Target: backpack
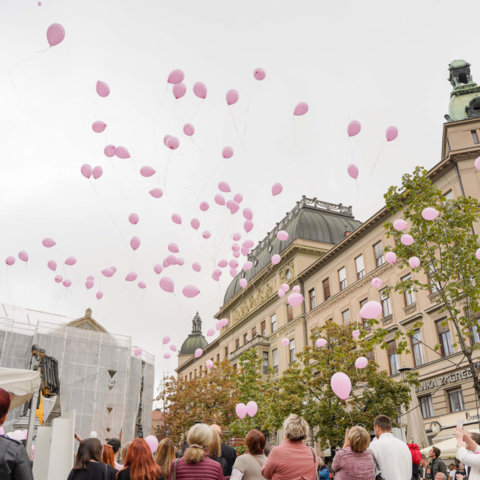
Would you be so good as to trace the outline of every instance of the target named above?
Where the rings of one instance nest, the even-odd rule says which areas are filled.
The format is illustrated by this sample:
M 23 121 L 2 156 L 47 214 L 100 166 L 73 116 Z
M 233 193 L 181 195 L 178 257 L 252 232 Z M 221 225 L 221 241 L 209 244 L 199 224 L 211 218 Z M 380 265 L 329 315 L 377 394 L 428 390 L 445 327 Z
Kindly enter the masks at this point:
M 412 463 L 415 465 L 419 465 L 421 461 L 422 457 L 420 450 L 418 445 L 414 443 L 410 443 L 412 444 L 408 444 L 412 458 Z

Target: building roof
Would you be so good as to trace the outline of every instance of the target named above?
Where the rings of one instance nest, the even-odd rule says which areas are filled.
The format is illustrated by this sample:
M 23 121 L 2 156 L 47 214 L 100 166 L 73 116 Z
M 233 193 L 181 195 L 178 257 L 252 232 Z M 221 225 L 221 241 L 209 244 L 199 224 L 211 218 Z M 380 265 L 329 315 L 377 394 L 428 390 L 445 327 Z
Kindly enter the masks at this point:
M 81 329 L 86 330 L 91 330 L 100 332 L 107 333 L 107 330 L 95 320 L 92 316 L 92 310 L 88 307 L 84 316 L 78 319 L 71 321 L 66 324 L 68 327 L 72 327 Z
M 193 355 L 198 348 L 202 349 L 206 347 L 208 343 L 204 336 L 202 334 L 201 328 L 202 322 L 198 312 L 197 312 L 192 321 L 192 331 L 185 340 L 182 345 L 179 354 L 182 355 Z
M 224 305 L 241 289 L 239 282 L 241 278 L 251 279 L 267 265 L 271 262 L 271 257 L 275 254 L 280 254 L 297 239 L 302 239 L 334 245 L 343 240 L 347 234 L 352 232 L 361 225 L 360 221 L 355 220 L 352 214 L 352 208 L 313 199 L 303 196 L 302 200 L 298 201 L 296 205 L 252 251 L 247 258 L 253 263 L 253 268 L 236 276 L 227 288 L 224 299 Z M 277 239 L 277 232 L 284 229 L 289 235 L 288 240 L 283 242 Z

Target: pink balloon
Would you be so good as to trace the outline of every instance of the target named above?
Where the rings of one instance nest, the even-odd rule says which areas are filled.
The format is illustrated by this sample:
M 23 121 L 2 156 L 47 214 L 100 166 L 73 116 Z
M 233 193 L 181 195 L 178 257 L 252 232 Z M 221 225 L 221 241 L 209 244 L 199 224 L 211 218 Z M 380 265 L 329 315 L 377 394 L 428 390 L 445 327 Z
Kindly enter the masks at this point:
M 428 207 L 422 210 L 422 217 L 426 220 L 430 221 L 435 219 L 439 216 L 439 212 L 434 208 L 432 207 Z
M 208 210 L 209 209 L 209 205 L 208 202 L 204 201 L 202 201 L 199 206 L 200 210 L 204 212 Z
M 179 251 L 178 245 L 176 243 L 172 242 L 168 245 L 168 250 L 172 253 L 178 253 Z
M 85 284 L 85 285 L 87 289 L 91 289 L 94 285 L 94 284 L 93 280 L 89 279 L 88 278 Z
M 296 105 L 296 106 L 293 113 L 294 113 L 295 116 L 301 116 L 307 113 L 309 109 L 308 104 L 304 102 L 301 102 Z
M 285 291 L 281 289 L 280 288 L 277 292 L 278 296 L 281 298 L 283 298 L 285 295 Z
M 140 239 L 136 236 L 133 236 L 130 241 L 130 245 L 131 247 L 134 251 L 138 249 L 141 243 Z
M 382 307 L 380 303 L 376 301 L 369 301 L 364 305 L 362 307 L 359 313 L 360 317 L 364 319 L 374 319 L 379 317 L 381 316 L 383 312 Z
M 171 71 L 168 77 L 167 82 L 175 85 L 180 83 L 183 82 L 184 78 L 184 73 L 183 71 L 179 69 L 174 69 L 176 70 Z
M 185 84 L 181 83 L 180 83 L 173 85 L 172 91 L 175 98 L 178 99 L 182 98 L 184 96 L 186 92 L 186 88 Z
M 136 225 L 139 221 L 139 216 L 135 213 L 131 213 L 128 218 L 128 219 L 131 224 Z
M 249 401 L 246 406 L 246 412 L 250 417 L 254 417 L 256 414 L 258 410 L 258 407 L 255 401 Z
M 103 296 L 103 292 L 101 291 L 97 291 L 96 296 L 96 297 L 99 301 Z
M 320 338 L 316 340 L 315 345 L 318 347 L 323 347 L 327 345 L 327 341 L 325 339 L 321 338 Z
M 283 338 L 281 341 L 282 345 L 287 346 L 289 345 L 289 339 L 287 338 Z
M 43 247 L 44 245 L 46 248 L 50 248 L 56 245 L 56 241 L 51 238 L 47 237 L 42 240 Z
M 231 191 L 230 187 L 228 183 L 224 181 L 220 181 L 218 185 L 218 188 L 221 192 L 226 193 L 232 192 Z
M 232 200 L 228 200 L 226 203 L 227 208 L 229 209 L 232 215 L 236 213 L 239 209 L 239 205 L 235 202 Z
M 95 166 L 93 169 L 92 174 L 94 179 L 96 179 L 100 178 L 103 174 L 103 168 L 100 166 Z
M 99 96 L 103 97 L 107 97 L 110 93 L 110 89 L 108 85 L 105 82 L 101 81 L 97 81 L 96 87 L 96 91 Z
M 166 141 L 166 145 L 169 149 L 174 150 L 178 148 L 179 146 L 179 141 L 177 137 L 170 135 L 169 135 L 167 140 Z
M 62 42 L 64 40 L 65 36 L 65 31 L 64 27 L 60 24 L 56 23 L 53 23 L 48 27 L 47 32 L 47 40 L 50 46 L 50 47 L 55 46 Z
M 49 260 L 47 264 L 48 268 L 53 271 L 56 271 L 57 265 L 57 263 L 53 260 Z
M 162 197 L 163 195 L 163 191 L 159 188 L 155 188 L 151 190 L 150 189 L 149 193 L 152 197 L 157 199 Z
M 125 159 L 130 158 L 130 154 L 126 147 L 120 146 L 119 146 L 115 148 L 115 154 L 118 158 L 123 159 Z
M 169 352 L 165 352 L 167 353 L 164 353 L 163 357 L 165 358 L 163 359 L 168 359 L 172 356 L 171 355 Z
M 287 300 L 289 305 L 290 305 L 293 307 L 301 305 L 304 300 L 303 294 L 294 292 L 295 293 L 293 293 L 289 295 Z
M 211 369 L 213 367 L 213 363 L 212 360 L 207 360 L 205 363 L 205 365 L 207 369 Z
M 105 268 L 107 269 L 103 269 L 101 272 L 105 277 L 109 278 L 113 276 L 115 272 L 111 269 L 113 268 Z
M 137 279 L 138 275 L 134 272 L 130 272 L 126 275 L 125 280 L 130 282 L 131 281 L 135 281 Z
M 155 436 L 151 435 L 148 435 L 145 439 L 146 442 L 152 454 L 153 455 L 156 451 L 158 447 L 158 440 Z
M 207 88 L 205 84 L 201 82 L 196 82 L 193 87 L 193 91 L 196 96 L 202 99 L 205 99 L 207 95 Z
M 177 350 L 177 349 L 176 345 L 172 344 L 171 343 L 169 347 L 171 351 L 176 352 Z
M 69 287 L 72 285 L 72 281 L 68 279 L 65 279 L 63 282 L 63 286 L 68 288 Z
M 398 231 L 402 231 L 408 227 L 408 223 L 404 220 L 402 219 L 398 219 L 394 221 L 393 224 L 394 229 Z
M 240 204 L 242 202 L 243 198 L 242 194 L 238 193 L 234 195 L 234 198 L 233 198 L 236 203 Z
M 163 269 L 162 265 L 158 264 L 157 264 L 155 265 L 154 265 L 153 269 L 156 274 L 158 274 L 162 273 Z
M 360 357 L 358 357 L 355 362 L 355 368 L 357 369 L 361 369 L 365 368 L 368 364 L 368 360 L 366 357 L 362 356 Z
M 63 281 L 63 277 L 60 275 L 56 275 L 54 279 L 55 282 L 57 283 L 61 283 Z
M 142 281 L 139 281 L 138 284 L 137 284 L 140 289 L 144 289 L 146 288 L 146 284 Z
M 184 134 L 188 136 L 193 136 L 195 132 L 195 129 L 193 125 L 189 123 L 188 123 L 184 125 L 183 130 Z
M 337 372 L 332 376 L 331 381 L 331 387 L 333 391 L 340 399 L 345 400 L 349 397 L 352 387 L 351 382 L 349 378 L 346 374 L 341 372 Z
M 277 234 L 277 238 L 281 241 L 287 241 L 289 239 L 289 235 L 288 232 L 284 231 L 285 230 L 280 230 Z
M 360 336 L 360 330 L 356 329 L 357 330 L 352 331 L 352 335 L 353 339 L 357 340 Z
M 348 124 L 347 131 L 349 137 L 352 137 L 357 135 L 361 130 L 361 124 L 357 120 L 353 120 Z
M 174 223 L 177 224 L 181 224 L 182 222 L 181 216 L 179 214 L 175 213 L 174 213 L 171 218 Z
M 174 291 L 174 284 L 173 280 L 168 277 L 162 277 L 160 280 L 159 284 L 162 289 L 163 290 L 168 293 L 173 293 Z
M 192 265 L 192 269 L 197 272 L 200 272 L 201 270 L 201 266 L 198 262 L 194 262 Z
M 391 126 L 387 128 L 385 135 L 388 142 L 392 141 L 396 139 L 398 135 L 398 131 L 397 127 L 393 126 Z
M 420 265 L 420 260 L 418 257 L 414 256 L 408 260 L 408 262 L 411 268 L 418 268 Z
M 255 245 L 254 244 L 253 240 L 249 239 L 247 239 L 242 243 L 242 247 L 243 246 L 247 248 L 251 248 Z
M 29 258 L 28 254 L 27 252 L 22 250 L 18 253 L 18 257 L 21 261 L 26 262 L 28 262 Z
M 201 357 L 203 353 L 203 350 L 201 348 L 197 348 L 194 353 L 194 357 L 197 358 Z
M 250 261 L 246 261 L 242 268 L 242 270 L 247 271 L 248 271 L 253 267 L 253 263 Z
M 475 168 L 478 170 L 480 170 L 480 157 L 477 157 L 474 163 Z
M 271 261 L 272 265 L 276 265 L 280 263 L 281 261 L 281 256 L 278 254 L 274 254 L 271 259 Z
M 92 125 L 92 130 L 97 133 L 102 133 L 105 129 L 107 125 L 102 121 L 95 121 Z
M 138 347 L 134 350 L 134 355 L 137 356 L 141 355 L 143 351 L 142 348 Z
M 169 343 L 170 341 L 170 337 L 168 336 L 164 336 L 162 340 L 162 344 L 164 344 L 164 345 Z
M 239 282 L 239 283 L 242 288 L 246 288 L 248 283 L 247 279 L 245 278 L 241 278 Z
M 300 293 L 300 287 L 297 285 L 293 287 L 292 291 L 295 293 Z
M 235 408 L 236 413 L 239 418 L 243 419 L 246 415 L 247 411 L 246 410 L 246 406 L 242 403 L 238 403 Z
M 234 259 L 235 258 L 239 258 L 240 256 L 240 252 L 238 251 L 237 251 L 233 252 Z
M 359 171 L 357 166 L 353 164 L 349 164 L 347 168 L 347 172 L 350 177 L 354 179 L 357 179 L 359 174 Z
M 88 179 L 91 177 L 92 173 L 92 169 L 91 165 L 87 164 L 83 164 L 80 169 L 81 173 L 84 177 Z
M 215 203 L 221 206 L 224 206 L 226 202 L 224 196 L 221 194 L 216 194 L 214 198 Z
M 13 256 L 10 256 L 5 259 L 5 261 L 6 265 L 11 266 L 15 263 L 16 260 L 15 259 Z
M 193 219 L 192 219 L 190 223 L 192 228 L 194 228 L 196 230 L 199 228 L 200 224 L 199 220 L 195 218 Z
M 478 250 L 477 248 L 475 255 L 478 260 L 480 260 L 480 247 Z
M 392 264 L 396 263 L 396 254 L 393 252 L 387 252 L 385 255 L 385 260 L 388 262 L 386 263 Z
M 238 266 L 238 261 L 233 259 L 231 260 L 230 260 L 229 264 L 230 268 L 237 268 Z
M 262 68 L 259 67 L 254 70 L 253 75 L 255 79 L 260 81 L 264 79 L 266 75 L 265 70 Z
M 70 256 L 65 260 L 65 264 L 69 266 L 72 266 L 76 264 L 77 263 L 77 259 L 75 257 L 71 256 Z
M 382 280 L 380 278 L 376 277 L 372 279 L 371 284 L 374 288 L 378 289 L 381 288 L 382 284 Z
M 232 89 L 228 91 L 226 95 L 226 101 L 228 105 L 232 105 L 236 103 L 237 102 L 239 98 L 239 94 L 237 90 L 233 89 Z
M 283 190 L 283 185 L 277 182 L 278 183 L 274 183 L 271 190 L 273 196 L 279 195 Z
M 144 177 L 149 177 L 153 176 L 156 172 L 151 166 L 143 166 L 140 170 L 140 174 Z
M 204 232 L 203 230 L 202 237 L 205 239 L 209 239 L 211 235 L 211 232 L 207 230 L 205 230 Z
M 112 157 L 115 155 L 116 151 L 116 147 L 114 145 L 108 144 L 104 149 L 104 154 L 108 157 Z
M 414 242 L 414 240 L 412 236 L 408 234 L 403 234 L 400 240 L 403 245 L 408 246 L 412 245 Z
M 281 289 L 285 292 L 288 292 L 290 288 L 288 284 L 284 283 L 281 285 Z
M 223 158 L 228 159 L 232 157 L 234 153 L 233 148 L 229 146 L 227 146 L 223 148 L 222 153 Z
M 250 220 L 254 219 L 253 218 L 253 213 L 251 209 L 249 208 L 245 208 L 243 211 L 243 215 L 245 219 Z
M 225 268 L 228 264 L 227 260 L 223 259 L 218 262 L 218 266 L 221 268 Z
M 237 273 L 237 269 L 233 268 L 230 268 L 229 272 L 232 278 L 236 277 Z

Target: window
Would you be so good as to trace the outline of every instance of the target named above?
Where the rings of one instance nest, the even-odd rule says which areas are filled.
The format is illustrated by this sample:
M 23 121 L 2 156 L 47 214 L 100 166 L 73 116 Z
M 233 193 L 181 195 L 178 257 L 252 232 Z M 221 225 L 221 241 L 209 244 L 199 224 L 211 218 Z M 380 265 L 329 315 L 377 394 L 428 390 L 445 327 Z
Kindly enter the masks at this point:
M 435 294 L 436 293 L 440 290 L 440 286 L 439 282 L 435 281 L 434 278 L 435 270 L 433 262 L 432 261 L 429 265 L 429 269 L 428 278 L 429 281 L 431 294 Z
M 197 377 L 197 369 L 194 369 L 194 379 L 198 378 Z
M 278 351 L 277 349 L 273 349 L 272 351 L 273 369 L 276 374 L 278 371 Z
M 383 316 L 384 318 L 389 316 L 392 314 L 390 298 L 388 292 L 386 288 L 385 288 L 380 291 L 380 296 L 382 307 Z
M 237 350 L 238 349 L 240 345 L 240 340 L 237 338 L 235 342 L 235 346 Z
M 404 295 L 405 305 L 407 307 L 414 304 L 416 301 L 415 294 L 413 290 L 413 286 L 408 290 L 404 291 Z M 408 281 L 412 279 L 412 276 L 413 275 L 409 274 L 401 278 L 401 281 L 404 282 Z
M 286 306 L 287 316 L 287 321 L 289 322 L 293 320 L 293 307 L 291 305 L 287 304 Z
M 430 418 L 434 417 L 434 413 L 432 397 L 431 395 L 426 395 L 418 398 L 421 408 L 422 415 L 424 419 Z
M 192 372 L 190 372 L 189 376 L 190 382 L 192 379 Z
M 412 347 L 414 358 L 415 366 L 422 366 L 425 362 L 424 352 L 422 340 L 421 332 L 418 328 L 414 333 L 412 337 L 411 336 Z
M 363 255 L 359 255 L 359 256 L 355 258 L 356 269 L 357 273 L 357 279 L 359 279 L 363 278 L 365 274 L 365 270 L 364 263 Z
M 262 336 L 266 336 L 266 322 L 264 319 L 261 323 L 261 334 Z
M 346 271 L 345 267 L 342 267 L 342 268 L 338 270 L 338 274 L 340 290 L 344 290 L 347 286 Z
M 478 343 L 480 343 L 480 321 L 478 318 L 477 320 L 477 325 L 473 326 L 472 329 L 472 342 L 473 344 Z
M 448 356 L 453 354 L 453 349 L 452 340 L 450 332 L 447 321 L 448 320 L 444 319 L 436 322 L 437 329 L 442 356 Z M 445 326 L 444 323 L 447 323 Z
M 226 360 L 228 359 L 229 349 L 227 345 L 224 350 L 225 352 L 225 358 Z
M 394 339 L 393 341 L 387 342 L 387 352 L 389 361 L 390 371 L 391 375 L 395 375 L 399 373 L 399 360 L 398 355 L 396 349 L 396 343 Z
M 460 389 L 454 389 L 456 390 L 452 390 L 448 391 L 448 396 L 449 400 L 450 410 L 452 413 L 461 411 L 465 410 L 465 408 L 462 390 Z
M 256 327 L 253 327 L 252 330 L 252 339 L 257 336 L 257 332 Z
M 472 130 L 471 133 L 474 144 L 476 144 L 480 143 L 479 140 L 477 133 L 475 130 Z
M 220 353 L 218 353 L 216 357 L 218 363 L 219 361 L 220 363 Z
M 454 195 L 452 190 L 448 190 L 450 191 L 447 191 L 444 195 L 446 201 L 453 200 L 454 200 Z
M 291 363 L 295 362 L 296 359 L 295 354 L 295 339 L 290 339 L 289 344 L 289 362 Z
M 263 372 L 264 374 L 268 373 L 269 363 L 269 355 L 267 351 L 264 351 L 263 354 L 262 364 L 263 368 Z
M 314 309 L 316 305 L 315 290 L 314 288 L 313 288 L 308 291 L 309 302 L 310 306 L 310 310 Z
M 383 246 L 382 241 L 380 241 L 373 245 L 374 255 L 377 268 L 378 267 L 384 264 L 385 262 Z
M 277 326 L 276 315 L 275 313 L 271 315 L 271 333 L 273 333 L 277 331 Z
M 201 379 L 203 371 L 203 367 L 201 364 L 199 367 L 199 376 Z
M 246 333 L 243 335 L 243 339 L 245 345 L 248 341 L 248 333 Z
M 285 276 L 286 280 L 290 280 L 291 276 L 291 272 L 290 269 L 287 269 L 285 273 Z
M 351 310 L 347 309 L 346 310 L 342 312 L 342 315 L 343 325 L 348 325 L 350 322 L 350 311 Z
M 233 370 L 236 374 L 237 370 L 237 364 L 234 364 L 233 366 Z
M 324 297 L 324 300 L 326 300 L 331 297 L 330 290 L 329 278 L 327 278 L 322 281 Z

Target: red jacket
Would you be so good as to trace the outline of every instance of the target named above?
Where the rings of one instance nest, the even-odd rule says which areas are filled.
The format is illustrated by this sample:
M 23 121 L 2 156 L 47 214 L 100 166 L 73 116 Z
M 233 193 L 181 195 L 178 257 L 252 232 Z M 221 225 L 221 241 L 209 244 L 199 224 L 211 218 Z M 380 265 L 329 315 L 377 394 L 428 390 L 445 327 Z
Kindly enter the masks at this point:
M 412 463 L 415 465 L 419 465 L 421 461 L 422 457 L 420 450 L 418 445 L 414 443 L 410 443 L 412 444 L 408 444 L 412 457 Z

